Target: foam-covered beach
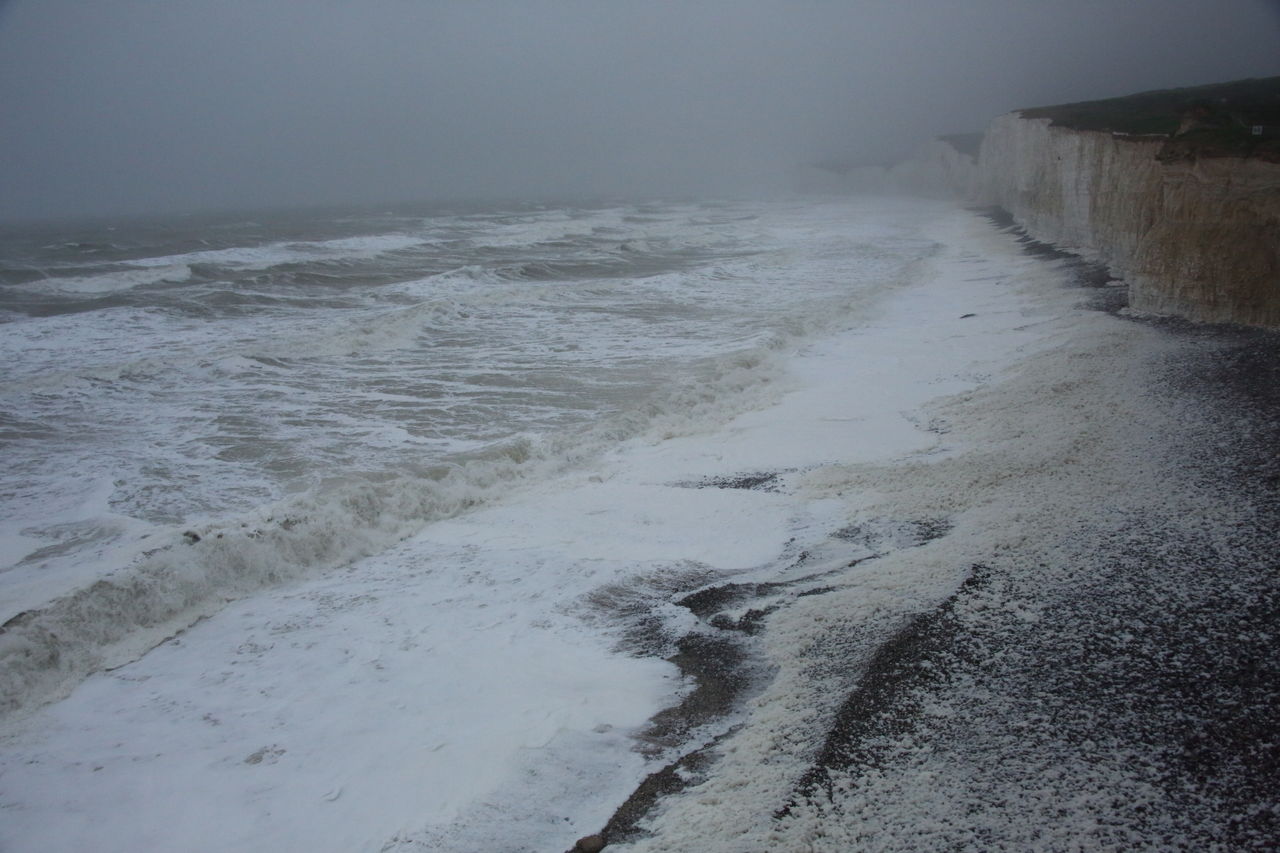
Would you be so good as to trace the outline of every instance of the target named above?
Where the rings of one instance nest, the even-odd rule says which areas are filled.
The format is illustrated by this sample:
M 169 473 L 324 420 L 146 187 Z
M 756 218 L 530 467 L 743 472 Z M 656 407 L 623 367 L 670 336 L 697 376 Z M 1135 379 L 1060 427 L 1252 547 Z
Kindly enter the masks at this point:
M 552 253 L 565 231 L 589 234 L 592 263 L 633 263 L 637 250 L 661 271 L 652 279 L 627 266 L 628 290 L 580 268 L 567 301 L 563 270 L 486 278 L 494 269 L 472 267 L 406 286 L 311 366 L 316 389 L 339 370 L 393 375 L 425 337 L 484 350 L 482 369 L 444 376 L 479 399 L 541 370 L 502 403 L 520 413 L 499 457 L 448 459 L 453 480 L 407 474 L 394 429 L 428 442 L 401 421 L 373 433 L 395 451 L 359 457 L 359 486 L 239 487 L 286 503 L 225 518 L 130 518 L 169 544 L 139 558 L 141 539 L 116 539 L 114 572 L 158 607 L 103 635 L 87 557 L 54 584 L 26 563 L 20 618 L 5 631 L 7 682 L 33 692 L 6 721 L 0 751 L 0 846 L 18 850 L 562 850 L 597 832 L 616 850 L 1032 849 L 1249 848 L 1275 838 L 1276 391 L 1275 335 L 1159 323 L 1115 311 L 1119 289 L 1072 259 L 1046 257 L 979 214 L 936 201 L 867 199 L 725 210 L 592 212 L 586 226 L 549 215 L 511 227 L 513 244 Z M 239 360 L 297 356 L 297 345 L 264 354 L 257 342 L 199 367 L 215 376 L 262 370 Z M 448 451 L 488 415 L 431 436 Z M 689 222 L 703 228 L 696 246 L 667 244 Z M 103 291 L 98 272 L 79 274 L 69 292 Z M 649 358 L 655 340 L 682 358 Z M 307 316 L 296 339 L 327 326 Z M 494 342 L 513 322 L 528 332 Z

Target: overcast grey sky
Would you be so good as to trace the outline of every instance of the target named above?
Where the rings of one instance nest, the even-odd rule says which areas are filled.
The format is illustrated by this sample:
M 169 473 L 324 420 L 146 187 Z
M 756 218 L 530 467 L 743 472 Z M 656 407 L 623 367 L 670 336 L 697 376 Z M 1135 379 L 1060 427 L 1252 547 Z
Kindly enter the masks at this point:
M 938 133 L 979 130 L 990 117 L 1013 108 L 1280 73 L 1280 2 L 1264 0 L 611 0 L 0 0 L 0 218 L 285 205 L 314 202 L 583 195 L 745 193 L 777 187 L 793 164 L 828 157 L 886 158 Z

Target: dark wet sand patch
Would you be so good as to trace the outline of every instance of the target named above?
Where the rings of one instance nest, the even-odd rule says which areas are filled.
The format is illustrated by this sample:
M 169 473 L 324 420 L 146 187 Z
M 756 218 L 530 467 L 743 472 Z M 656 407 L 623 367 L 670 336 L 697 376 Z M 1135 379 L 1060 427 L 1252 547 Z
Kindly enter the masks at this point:
M 680 482 L 672 485 L 685 488 L 709 488 L 772 491 L 779 491 L 781 484 L 778 480 L 789 471 L 763 471 L 759 472 L 748 472 L 723 476 L 708 477 L 697 480 Z
M 646 778 L 616 811 L 599 835 L 609 844 L 643 836 L 640 823 L 662 799 L 703 780 L 714 765 L 719 745 L 737 730 L 736 725 L 710 736 L 705 743 L 689 748 L 691 737 L 740 710 L 747 698 L 765 687 L 772 677 L 757 655 L 755 637 L 765 629 L 768 617 L 786 604 L 778 598 L 789 593 L 796 598 L 822 595 L 842 588 L 830 581 L 848 569 L 897 549 L 916 547 L 946 534 L 952 526 L 948 520 L 931 519 L 903 521 L 876 519 L 837 530 L 829 538 L 862 547 L 851 549 L 849 560 L 837 568 L 780 581 L 758 582 L 727 581 L 690 589 L 689 582 L 702 576 L 697 571 L 672 576 L 672 582 L 658 585 L 666 591 L 665 600 L 689 611 L 699 619 L 699 628 L 673 640 L 656 638 L 662 624 L 653 613 L 655 598 L 609 588 L 592 596 L 594 604 L 630 618 L 635 625 L 624 629 L 624 650 L 645 655 L 673 645 L 675 652 L 665 657 L 696 685 L 680 703 L 655 715 L 638 737 L 638 750 L 652 756 L 683 748 L 688 750 Z M 810 553 L 801 551 L 779 568 L 779 575 L 807 564 Z M 878 547 L 870 554 L 865 550 L 871 543 Z

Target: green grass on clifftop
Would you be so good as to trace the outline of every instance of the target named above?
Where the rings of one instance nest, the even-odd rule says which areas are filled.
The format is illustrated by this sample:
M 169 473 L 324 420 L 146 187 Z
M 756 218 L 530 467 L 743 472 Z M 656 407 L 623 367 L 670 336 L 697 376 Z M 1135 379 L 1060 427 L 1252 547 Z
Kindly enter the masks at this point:
M 1161 159 L 1206 156 L 1251 156 L 1280 161 L 1280 77 L 1269 77 L 1192 87 L 1144 92 L 1115 98 L 1019 110 L 1023 118 L 1048 118 L 1053 125 L 1079 130 L 1098 131 L 1132 135 L 1163 135 L 1171 138 Z M 1196 117 L 1193 125 L 1180 135 L 1178 130 L 1189 115 Z M 1261 136 L 1253 134 L 1254 125 L 1264 128 Z

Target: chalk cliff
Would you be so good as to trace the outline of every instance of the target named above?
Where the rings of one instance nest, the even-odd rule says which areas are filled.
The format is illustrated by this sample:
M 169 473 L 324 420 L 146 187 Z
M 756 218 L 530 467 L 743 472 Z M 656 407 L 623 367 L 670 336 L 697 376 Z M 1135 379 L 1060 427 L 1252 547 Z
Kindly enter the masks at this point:
M 1137 310 L 1180 315 L 1196 320 L 1280 327 L 1280 163 L 1252 157 L 1161 157 L 1168 141 L 1162 137 L 1138 137 L 1053 126 L 1048 118 L 1026 118 L 1015 112 L 996 119 L 987 131 L 976 162 L 957 153 L 936 161 L 949 172 L 952 189 L 973 203 L 1003 206 L 1035 238 L 1102 260 L 1130 286 L 1130 304 Z
M 1128 283 L 1130 307 L 1143 312 L 1178 315 L 1195 320 L 1280 328 L 1280 76 L 1141 93 L 1114 98 L 1023 110 L 997 117 L 983 134 L 961 134 L 933 139 L 907 161 L 891 166 L 810 165 L 797 173 L 797 187 L 817 192 L 898 193 L 961 198 L 971 204 L 1003 207 L 1032 237 L 1105 263 L 1114 275 Z

